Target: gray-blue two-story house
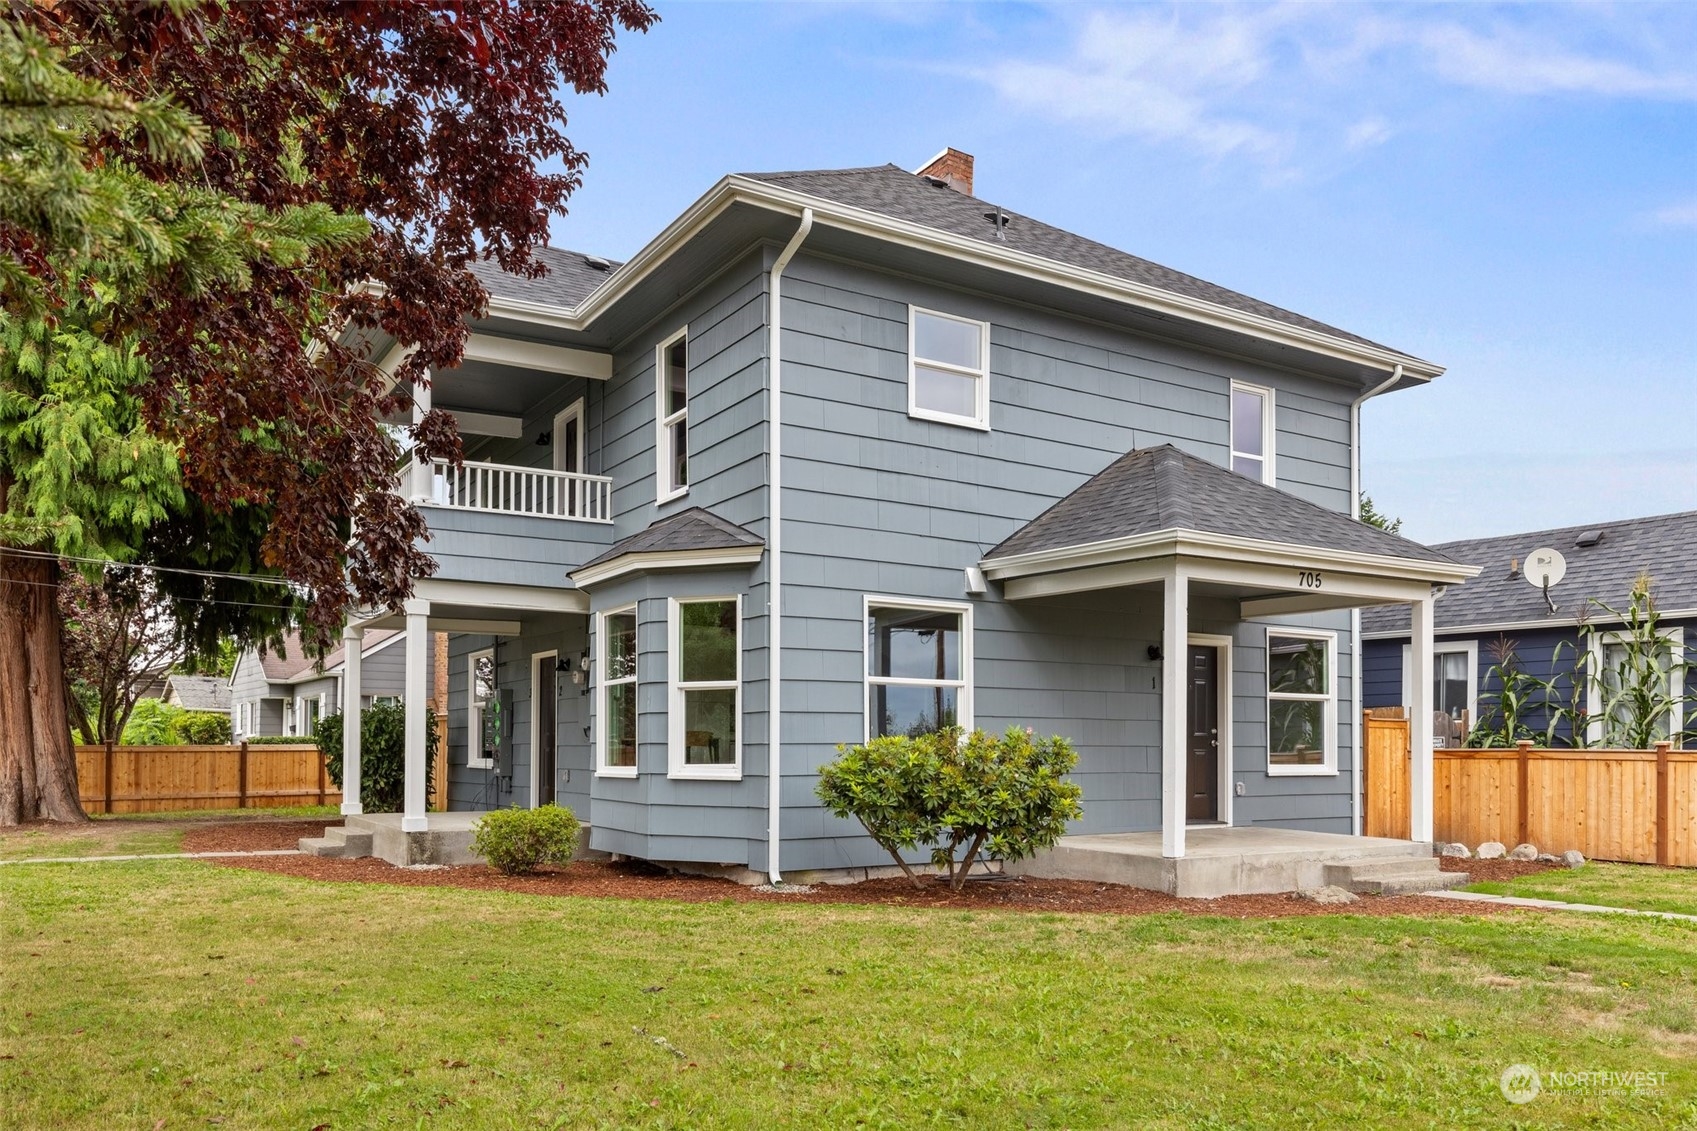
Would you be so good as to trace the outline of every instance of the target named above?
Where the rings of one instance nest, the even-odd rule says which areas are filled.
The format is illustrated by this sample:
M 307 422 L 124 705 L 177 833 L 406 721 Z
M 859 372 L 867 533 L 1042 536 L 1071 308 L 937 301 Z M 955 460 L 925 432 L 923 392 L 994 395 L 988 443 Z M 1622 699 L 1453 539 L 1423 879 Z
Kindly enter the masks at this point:
M 492 298 L 457 370 L 435 373 L 418 402 L 454 412 L 466 441 L 464 465 L 416 468 L 408 492 L 424 508 L 439 569 L 403 608 L 353 625 L 407 627 L 421 731 L 426 631 L 450 632 L 450 807 L 464 811 L 559 801 L 587 821 L 592 848 L 662 862 L 772 876 L 867 868 L 888 862 L 857 825 L 830 817 L 815 798 L 816 772 L 844 743 L 950 725 L 1062 734 L 1077 744 L 1084 813 L 1078 833 L 1159 833 L 1162 856 L 1180 860 L 1197 829 L 1256 827 L 1350 834 L 1359 828 L 1357 609 L 1404 602 L 1429 633 L 1433 587 L 1461 582 L 1470 568 L 1355 520 L 1361 402 L 1433 380 L 1440 366 L 1047 225 L 972 195 L 971 158 L 950 150 L 917 174 L 894 166 L 726 176 L 627 263 L 545 249 L 545 279 L 480 272 Z M 1415 839 L 1430 839 L 1430 760 L 1415 750 Z M 419 737 L 403 828 L 428 833 Z M 371 356 L 391 369 L 403 355 L 376 339 Z

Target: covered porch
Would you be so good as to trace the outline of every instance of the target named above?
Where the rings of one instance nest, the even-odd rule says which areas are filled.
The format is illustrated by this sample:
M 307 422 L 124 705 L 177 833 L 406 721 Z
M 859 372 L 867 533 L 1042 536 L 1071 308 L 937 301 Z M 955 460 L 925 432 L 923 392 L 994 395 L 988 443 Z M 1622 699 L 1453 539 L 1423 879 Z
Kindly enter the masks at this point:
M 1232 827 L 1232 800 L 1247 772 L 1232 763 L 1230 662 L 1223 662 L 1225 683 L 1199 701 L 1198 648 L 1217 647 L 1229 655 L 1232 638 L 1198 636 L 1193 628 L 1193 600 L 1236 610 L 1235 623 L 1269 625 L 1263 693 L 1299 670 L 1331 708 L 1315 706 L 1308 730 L 1324 733 L 1320 758 L 1311 766 L 1301 745 L 1282 753 L 1270 694 L 1265 775 L 1317 783 L 1342 773 L 1335 758 L 1342 728 L 1335 709 L 1339 679 L 1332 649 L 1313 657 L 1275 655 L 1274 637 L 1327 636 L 1293 623 L 1325 613 L 1393 602 L 1410 607 L 1414 634 L 1416 716 L 1429 709 L 1433 602 L 1443 589 L 1478 573 L 1434 551 L 1167 446 L 1131 451 L 991 551 L 978 566 L 1011 603 L 1124 588 L 1161 594 L 1161 643 L 1149 652 L 1160 664 L 1160 829 L 1114 837 L 1071 837 L 1031 868 L 1054 868 L 1070 860 L 1084 878 L 1111 878 L 1183 894 L 1217 892 L 1215 879 L 1189 881 L 1184 877 L 1234 875 L 1239 883 L 1288 882 L 1288 887 L 1237 890 L 1289 890 L 1317 877 L 1317 862 L 1356 856 L 1428 854 L 1433 829 L 1431 735 L 1416 735 L 1411 760 L 1410 841 L 1388 841 L 1286 827 Z M 1198 819 L 1196 798 L 1209 792 L 1218 808 Z M 1191 857 L 1210 863 L 1177 866 Z

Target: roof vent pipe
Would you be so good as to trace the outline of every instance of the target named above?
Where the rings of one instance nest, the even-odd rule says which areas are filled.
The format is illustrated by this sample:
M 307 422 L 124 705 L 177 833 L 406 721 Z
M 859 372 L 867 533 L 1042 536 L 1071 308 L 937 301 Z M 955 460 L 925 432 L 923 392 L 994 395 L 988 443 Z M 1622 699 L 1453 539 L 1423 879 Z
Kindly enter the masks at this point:
M 781 282 L 784 271 L 813 226 L 813 209 L 804 207 L 797 230 L 775 260 L 769 272 L 768 303 L 768 394 L 769 446 L 768 469 L 769 512 L 767 581 L 768 585 L 768 702 L 767 706 L 768 864 L 769 881 L 774 885 L 783 883 L 780 865 L 781 837 L 782 614 L 782 397 L 781 368 Z

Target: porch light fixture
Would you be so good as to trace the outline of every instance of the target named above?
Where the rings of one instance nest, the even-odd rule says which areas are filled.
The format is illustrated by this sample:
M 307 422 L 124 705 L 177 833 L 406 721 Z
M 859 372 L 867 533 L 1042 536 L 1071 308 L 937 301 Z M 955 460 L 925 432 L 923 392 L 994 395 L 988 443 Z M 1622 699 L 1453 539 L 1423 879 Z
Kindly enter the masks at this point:
M 1163 658 L 1163 653 L 1160 645 L 1154 644 L 1150 644 L 1147 648 L 1148 659 L 1152 662 L 1160 662 Z
M 551 432 L 540 432 L 536 441 L 536 446 L 542 446 L 546 447 L 552 444 L 552 437 Z

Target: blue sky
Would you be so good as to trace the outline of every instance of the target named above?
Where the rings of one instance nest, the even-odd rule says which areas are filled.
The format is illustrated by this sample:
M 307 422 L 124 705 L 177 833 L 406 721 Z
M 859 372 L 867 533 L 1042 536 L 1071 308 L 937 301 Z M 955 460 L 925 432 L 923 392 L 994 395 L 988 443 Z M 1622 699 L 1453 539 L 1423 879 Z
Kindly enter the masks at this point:
M 913 169 L 947 144 L 976 155 L 976 195 L 1448 366 L 1434 385 L 1368 403 L 1364 420 L 1364 486 L 1416 538 L 1433 541 L 1697 508 L 1697 5 L 1134 5 L 658 3 L 663 20 L 646 36 L 625 37 L 610 67 L 608 96 L 570 101 L 570 136 L 592 156 L 585 183 L 553 230 L 556 244 L 624 259 L 727 172 L 895 163 Z

